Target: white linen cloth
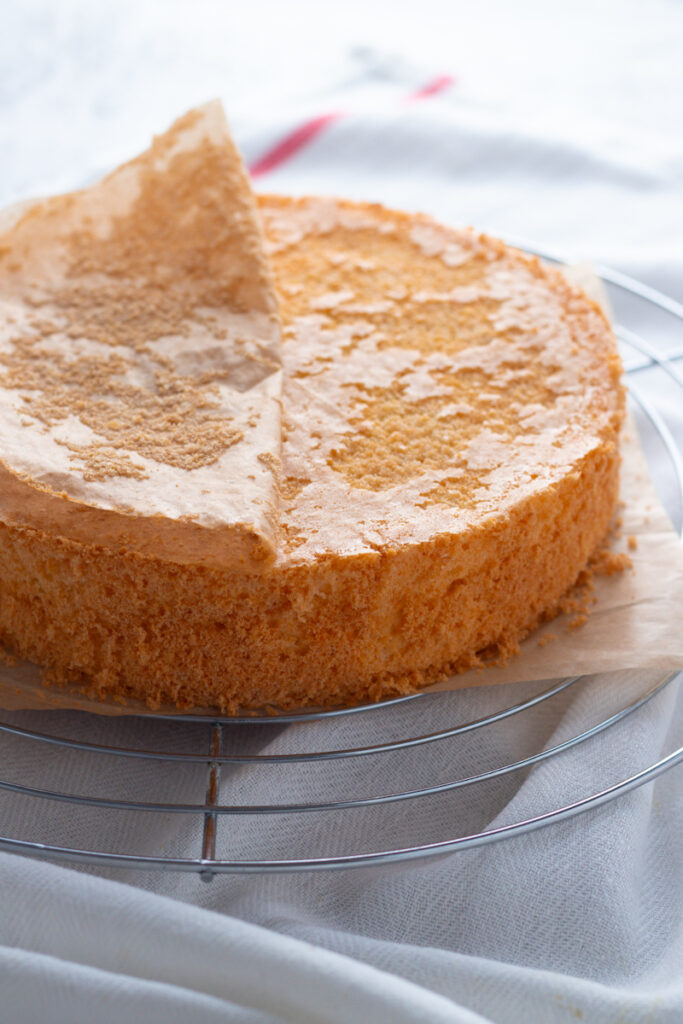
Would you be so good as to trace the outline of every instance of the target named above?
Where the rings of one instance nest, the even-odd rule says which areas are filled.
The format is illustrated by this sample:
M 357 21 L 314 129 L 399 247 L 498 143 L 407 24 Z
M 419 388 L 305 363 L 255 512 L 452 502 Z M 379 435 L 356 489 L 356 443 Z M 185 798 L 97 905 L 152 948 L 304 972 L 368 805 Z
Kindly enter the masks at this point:
M 34 2 L 4 12 L 8 30 L 0 34 L 0 201 L 73 186 L 130 155 L 185 107 L 221 93 L 243 151 L 252 163 L 304 121 L 344 111 L 286 163 L 256 181 L 263 190 L 333 192 L 432 212 L 445 221 L 465 222 L 627 271 L 683 300 L 683 61 L 683 9 L 675 4 L 513 5 L 348 3 L 323 14 L 312 4 L 252 4 L 238 13 L 219 3 Z M 469 852 L 382 868 L 285 876 L 220 876 L 207 886 L 195 876 L 61 867 L 0 853 L 0 1020 L 10 1022 L 301 1022 L 570 1022 L 678 1024 L 683 1018 L 683 780 L 680 767 L 627 797 L 564 824 Z M 476 814 L 490 826 L 522 818 L 637 771 L 683 742 L 683 696 L 673 686 L 607 734 L 484 793 Z M 46 747 L 43 762 L 19 762 L 16 746 L 2 737 L 3 775 L 64 790 L 79 788 L 75 758 Z M 580 688 L 535 722 L 546 745 L 563 740 L 596 711 Z M 428 839 L 441 824 L 442 805 L 426 802 L 411 811 L 399 803 L 372 839 L 387 844 L 409 814 Z M 94 790 L 126 797 L 139 783 L 138 766 L 119 762 L 85 782 Z M 649 390 L 683 446 L 681 391 Z M 196 856 L 198 837 L 182 815 L 168 825 L 176 856 Z M 148 821 L 124 815 L 113 825 L 132 848 L 149 849 Z M 50 804 L 44 821 L 66 845 L 75 827 L 69 805 Z M 0 794 L 0 829 L 21 834 L 22 801 Z M 663 350 L 683 347 L 668 321 L 638 324 Z M 422 103 L 406 99 L 447 71 L 459 81 Z M 282 843 L 283 819 L 274 815 L 262 842 L 273 853 Z M 370 841 L 350 816 L 346 837 L 350 850 Z M 510 723 L 509 745 L 536 743 L 521 723 Z M 619 683 L 605 681 L 599 701 L 619 703 Z M 238 819 L 231 826 L 238 855 L 250 829 Z M 108 725 L 72 725 L 103 742 Z M 391 764 L 375 780 L 379 792 L 391 789 Z M 463 774 L 468 751 L 456 750 L 452 770 Z M 432 703 L 425 731 L 440 723 L 440 708 Z M 156 766 L 154 796 L 163 800 L 162 768 Z M 497 757 L 482 734 L 477 756 Z M 484 693 L 463 698 L 473 708 L 486 706 Z M 417 767 L 430 778 L 430 746 Z M 226 771 L 221 797 L 227 801 L 234 781 Z M 325 837 L 311 826 L 308 852 Z

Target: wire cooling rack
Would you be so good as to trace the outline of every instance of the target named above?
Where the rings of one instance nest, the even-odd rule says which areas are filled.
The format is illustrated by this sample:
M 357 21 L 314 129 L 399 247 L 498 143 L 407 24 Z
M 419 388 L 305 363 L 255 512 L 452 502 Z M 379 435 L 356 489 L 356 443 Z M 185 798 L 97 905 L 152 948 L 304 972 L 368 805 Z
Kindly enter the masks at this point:
M 472 848 L 570 818 L 638 788 L 683 761 L 681 738 L 668 737 L 669 751 L 654 763 L 637 764 L 634 739 L 652 726 L 647 714 L 661 701 L 674 705 L 676 686 L 670 673 L 625 673 L 616 693 L 597 676 L 421 695 L 364 707 L 316 714 L 240 719 L 144 716 L 109 718 L 78 712 L 3 712 L 0 721 L 0 850 L 97 866 L 196 872 L 208 881 L 217 873 L 299 871 L 382 864 Z M 679 533 L 683 523 L 683 459 L 667 421 L 666 409 L 680 407 L 683 399 L 683 305 L 613 270 L 598 268 L 614 309 L 634 413 L 646 450 L 660 450 L 655 484 Z M 581 790 L 581 771 L 566 770 L 596 744 L 600 746 L 601 783 Z M 518 813 L 519 795 L 531 771 L 542 777 L 534 814 Z M 548 253 L 536 253 L 551 262 L 562 262 Z

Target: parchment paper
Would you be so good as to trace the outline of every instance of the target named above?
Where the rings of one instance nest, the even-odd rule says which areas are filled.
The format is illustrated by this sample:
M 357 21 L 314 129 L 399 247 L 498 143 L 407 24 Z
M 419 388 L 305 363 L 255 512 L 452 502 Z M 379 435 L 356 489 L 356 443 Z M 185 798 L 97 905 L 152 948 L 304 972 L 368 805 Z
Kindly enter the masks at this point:
M 245 167 L 233 141 L 220 102 L 215 101 L 182 116 L 142 154 L 84 190 L 0 210 L 0 516 L 72 539 L 135 550 L 167 560 L 261 570 L 276 557 L 281 423 L 281 330 L 276 292 L 264 246 L 256 203 Z

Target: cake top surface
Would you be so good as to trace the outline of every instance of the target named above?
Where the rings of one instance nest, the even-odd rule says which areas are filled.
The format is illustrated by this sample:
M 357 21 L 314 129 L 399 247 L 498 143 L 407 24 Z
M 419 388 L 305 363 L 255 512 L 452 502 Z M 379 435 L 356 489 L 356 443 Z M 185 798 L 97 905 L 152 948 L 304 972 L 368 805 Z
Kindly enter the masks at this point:
M 211 103 L 182 117 L 143 154 L 84 191 L 45 200 L 5 214 L 0 232 L 0 457 L 3 471 L 31 485 L 39 502 L 50 496 L 101 511 L 201 527 L 218 534 L 222 561 L 271 560 L 275 553 L 280 442 L 281 334 L 277 302 L 253 193 L 219 103 Z
M 280 561 L 295 562 L 323 555 L 379 551 L 475 527 L 579 468 L 582 459 L 601 444 L 615 445 L 623 410 L 619 360 L 611 329 L 598 307 L 561 275 L 499 242 L 466 230 L 447 229 L 425 217 L 327 199 L 290 200 L 267 196 L 260 205 L 282 307 L 285 367 Z

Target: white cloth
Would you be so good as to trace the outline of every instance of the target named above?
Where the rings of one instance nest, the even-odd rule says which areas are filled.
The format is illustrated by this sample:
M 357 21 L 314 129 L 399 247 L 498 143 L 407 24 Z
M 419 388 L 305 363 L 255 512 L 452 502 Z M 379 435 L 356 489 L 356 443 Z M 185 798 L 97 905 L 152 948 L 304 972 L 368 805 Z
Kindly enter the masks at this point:
M 446 221 L 471 222 L 499 234 L 523 237 L 567 255 L 611 264 L 683 299 L 683 62 L 683 8 L 672 3 L 536 4 L 419 3 L 267 4 L 254 0 L 236 13 L 221 3 L 34 1 L 13 6 L 0 37 L 0 202 L 75 185 L 127 157 L 186 106 L 221 93 L 244 151 L 253 163 L 297 126 L 321 114 L 345 112 L 277 170 L 257 180 L 263 190 L 332 192 L 430 211 Z M 569 822 L 472 851 L 390 867 L 281 876 L 220 876 L 207 886 L 194 875 L 62 867 L 0 854 L 0 1020 L 10 1022 L 273 1022 L 569 1022 L 678 1024 L 683 1018 L 683 780 L 680 768 L 624 798 Z M 300 819 L 223 819 L 221 835 L 235 857 L 270 853 L 371 849 L 517 820 L 598 789 L 647 765 L 683 742 L 683 698 L 672 685 L 636 714 L 572 751 L 482 789 L 478 803 L 430 800 L 393 805 L 386 814 L 348 812 Z M 619 703 L 637 679 L 571 688 L 559 704 L 447 746 L 425 746 L 411 761 L 415 785 L 466 774 L 468 764 L 495 763 L 561 740 Z M 0 735 L 4 779 L 125 798 L 192 801 L 197 776 L 189 769 L 179 789 L 168 790 L 178 776 L 157 763 L 92 758 L 88 778 L 78 776 L 83 757 Z M 193 818 L 111 812 L 101 846 L 152 853 L 161 837 L 175 857 L 197 856 L 199 837 Z M 71 845 L 81 839 L 90 814 L 53 802 L 36 805 L 7 792 L 0 794 L 0 833 Z M 396 789 L 395 761 L 386 757 L 370 769 L 351 760 L 323 778 L 313 767 L 297 784 L 323 794 L 348 785 L 383 793 Z M 63 728 L 103 743 L 114 734 L 144 746 L 145 727 L 68 717 Z M 647 376 L 642 381 L 683 445 L 682 394 Z M 311 743 L 362 743 L 376 727 L 359 719 L 354 732 L 348 723 L 313 727 Z M 680 324 L 652 314 L 636 325 L 663 349 L 683 348 Z M 424 732 L 455 714 L 452 694 L 424 703 Z M 485 691 L 458 697 L 457 719 L 473 717 L 502 696 Z M 456 74 L 458 84 L 420 103 L 406 99 L 444 71 Z M 224 770 L 221 800 L 244 798 L 240 769 Z M 277 770 L 259 796 L 265 804 L 282 794 L 286 772 Z M 286 748 L 290 731 L 266 737 L 270 750 Z

